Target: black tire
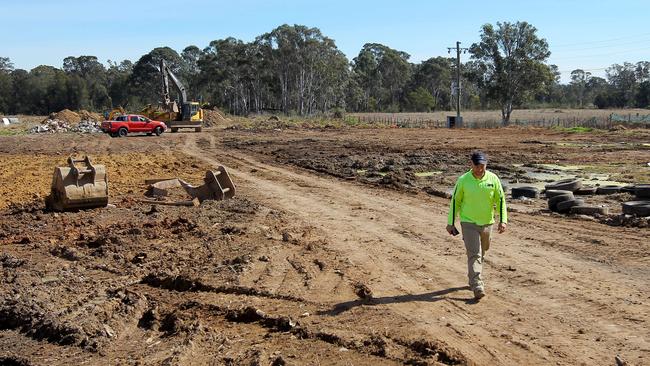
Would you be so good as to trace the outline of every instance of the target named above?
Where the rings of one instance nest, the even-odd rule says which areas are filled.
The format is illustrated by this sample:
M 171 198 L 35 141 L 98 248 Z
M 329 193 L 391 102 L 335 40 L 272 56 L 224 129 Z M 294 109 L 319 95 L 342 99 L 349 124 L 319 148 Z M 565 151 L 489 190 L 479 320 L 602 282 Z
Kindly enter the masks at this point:
M 621 187 L 622 186 L 612 185 L 607 185 L 605 186 L 601 186 L 597 188 L 596 193 L 596 194 L 600 195 L 604 195 L 620 193 Z
M 572 192 L 571 191 L 561 190 L 546 190 L 545 193 L 546 198 L 549 199 L 556 196 L 563 194 L 572 194 Z
M 635 185 L 634 193 L 636 197 L 641 198 L 650 198 L 650 184 L 638 184 L 640 185 Z
M 643 217 L 650 216 L 650 201 L 631 201 L 622 203 L 622 210 L 624 214 L 634 215 Z
M 568 200 L 560 202 L 557 205 L 557 212 L 562 213 L 568 213 L 572 207 L 584 205 L 584 201 L 580 199 L 575 199 L 573 200 Z
M 628 193 L 635 194 L 636 185 L 628 185 L 626 186 L 621 187 L 621 192 L 624 193 Z
M 539 191 L 537 188 L 533 187 L 513 187 L 511 191 L 511 194 L 513 198 L 527 197 L 530 198 L 538 198 L 539 196 Z
M 608 207 L 588 206 L 582 205 L 578 205 L 570 208 L 570 213 L 572 214 L 595 215 L 606 215 L 610 212 L 609 211 Z
M 563 180 L 557 181 L 545 186 L 545 190 L 566 190 L 572 192 L 582 187 L 582 182 L 578 179 L 565 179 Z
M 587 187 L 583 186 L 583 187 L 579 189 L 574 192 L 573 191 L 574 195 L 591 195 L 596 194 L 597 191 L 597 187 Z
M 123 127 L 119 129 L 117 133 L 118 137 L 126 137 L 128 133 L 128 130 L 124 127 Z
M 561 202 L 567 201 L 570 200 L 574 200 L 574 195 L 571 193 L 567 193 L 569 194 L 564 194 L 558 195 L 549 199 L 548 202 L 548 206 L 551 211 L 556 212 L 557 210 L 557 205 Z
M 156 136 L 160 136 L 163 132 L 163 129 L 159 126 L 154 129 L 154 133 Z

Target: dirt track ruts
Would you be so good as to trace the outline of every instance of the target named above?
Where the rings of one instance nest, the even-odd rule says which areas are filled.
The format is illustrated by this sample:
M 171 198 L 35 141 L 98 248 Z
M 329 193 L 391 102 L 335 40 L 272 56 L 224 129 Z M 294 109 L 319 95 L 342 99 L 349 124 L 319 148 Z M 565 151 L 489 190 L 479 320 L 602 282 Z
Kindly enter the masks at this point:
M 240 194 L 289 212 L 323 230 L 330 237 L 333 248 L 346 256 L 363 274 L 376 299 L 370 304 L 351 299 L 329 298 L 307 299 L 331 304 L 329 315 L 337 316 L 343 312 L 354 312 L 359 317 L 373 307 L 383 307 L 412 321 L 413 326 L 447 342 L 477 364 L 583 364 L 613 363 L 615 355 L 620 354 L 633 363 L 645 364 L 650 356 L 647 285 L 650 281 L 646 268 L 650 263 L 647 253 L 650 244 L 641 230 L 611 227 L 589 221 L 567 220 L 512 212 L 508 233 L 496 236 L 486 261 L 487 298 L 476 304 L 466 286 L 466 264 L 462 241 L 448 236 L 444 230 L 447 200 L 363 186 L 285 166 L 263 163 L 253 155 L 222 148 L 213 136 L 209 147 L 197 147 L 198 135 L 184 135 L 183 151 L 213 165 L 225 164 L 238 183 Z M 385 327 L 390 327 L 390 319 L 386 319 Z

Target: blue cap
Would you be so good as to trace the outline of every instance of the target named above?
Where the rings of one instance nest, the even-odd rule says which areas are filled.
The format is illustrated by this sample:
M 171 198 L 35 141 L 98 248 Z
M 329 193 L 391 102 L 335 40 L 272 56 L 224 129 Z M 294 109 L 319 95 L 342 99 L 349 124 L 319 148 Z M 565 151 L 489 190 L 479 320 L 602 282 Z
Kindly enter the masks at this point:
M 471 155 L 471 159 L 472 163 L 476 165 L 479 164 L 487 164 L 488 160 L 486 154 L 481 151 L 473 151 Z

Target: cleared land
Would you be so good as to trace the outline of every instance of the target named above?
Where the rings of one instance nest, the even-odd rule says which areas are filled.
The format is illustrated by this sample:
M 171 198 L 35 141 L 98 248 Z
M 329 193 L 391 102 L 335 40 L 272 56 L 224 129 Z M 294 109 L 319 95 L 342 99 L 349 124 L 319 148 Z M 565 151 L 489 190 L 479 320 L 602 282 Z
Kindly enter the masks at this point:
M 622 201 L 633 198 L 627 193 L 587 198 L 612 207 L 612 216 L 594 219 L 549 213 L 543 200 L 510 200 L 511 222 L 508 233 L 496 236 L 485 261 L 488 296 L 477 304 L 466 286 L 466 261 L 462 241 L 444 232 L 448 200 L 427 193 L 445 191 L 465 168 L 468 151 L 481 147 L 492 157 L 491 168 L 514 186 L 570 174 L 589 179 L 595 174 L 620 183 L 650 183 L 650 130 L 626 130 L 579 133 L 527 128 L 489 130 L 393 129 L 295 129 L 273 130 L 221 130 L 112 139 L 104 135 L 57 134 L 1 137 L 0 147 L 1 196 L 0 251 L 0 362 L 23 365 L 104 364 L 270 364 L 281 365 L 346 364 L 363 365 L 396 364 L 564 365 L 613 363 L 616 355 L 633 364 L 650 363 L 648 221 L 616 222 Z M 47 194 L 52 171 L 72 153 L 87 153 L 107 165 L 114 208 L 68 213 L 45 212 L 41 198 Z M 178 176 L 197 183 L 208 168 L 226 164 L 238 187 L 238 196 L 230 201 L 205 203 L 199 207 L 157 207 L 137 202 L 145 192 L 144 178 Z

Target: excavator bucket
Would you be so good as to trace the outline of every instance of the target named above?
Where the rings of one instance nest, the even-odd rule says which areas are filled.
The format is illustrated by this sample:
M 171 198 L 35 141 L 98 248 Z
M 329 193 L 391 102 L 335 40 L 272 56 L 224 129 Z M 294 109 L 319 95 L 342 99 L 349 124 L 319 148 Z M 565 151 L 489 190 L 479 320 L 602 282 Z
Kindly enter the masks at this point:
M 87 155 L 84 159 L 77 160 L 70 156 L 67 161 L 69 166 L 55 168 L 54 174 L 51 187 L 51 193 L 47 200 L 47 206 L 54 211 L 74 211 L 74 210 L 95 208 L 108 206 L 108 180 L 104 165 L 93 165 Z
M 179 179 L 180 184 L 192 198 L 198 198 L 200 202 L 207 200 L 225 200 L 234 197 L 235 193 L 235 187 L 224 166 L 219 166 L 216 171 L 207 171 L 204 180 L 204 184 L 200 186 L 193 186 Z

